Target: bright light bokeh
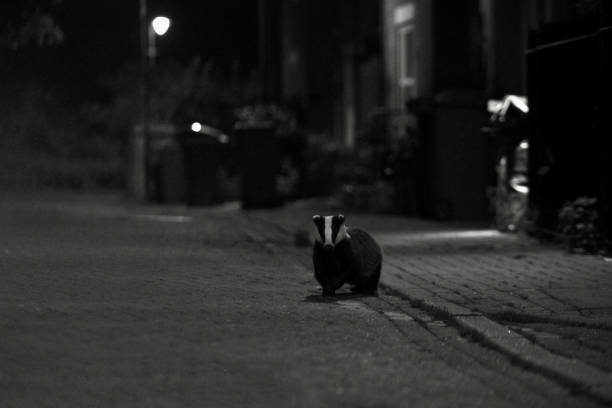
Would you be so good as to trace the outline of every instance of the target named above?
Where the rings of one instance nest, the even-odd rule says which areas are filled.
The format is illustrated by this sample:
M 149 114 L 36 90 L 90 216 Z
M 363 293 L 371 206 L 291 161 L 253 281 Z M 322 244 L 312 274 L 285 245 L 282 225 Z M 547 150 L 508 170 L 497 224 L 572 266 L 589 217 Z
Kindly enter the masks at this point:
M 527 98 L 522 96 L 512 95 L 507 96 L 507 97 L 514 106 L 515 106 L 524 113 L 528 113 L 529 112 L 529 108 L 527 102 Z
M 152 21 L 151 24 L 155 33 L 160 36 L 165 34 L 168 30 L 170 26 L 170 19 L 166 17 L 162 16 L 157 16 L 159 17 L 155 17 Z
M 202 129 L 202 127 L 201 123 L 197 122 L 193 122 L 191 125 L 191 130 L 194 132 L 200 132 Z
M 497 100 L 491 99 L 487 101 L 487 109 L 489 113 L 493 113 L 495 114 L 499 112 L 502 108 L 503 104 L 501 100 Z

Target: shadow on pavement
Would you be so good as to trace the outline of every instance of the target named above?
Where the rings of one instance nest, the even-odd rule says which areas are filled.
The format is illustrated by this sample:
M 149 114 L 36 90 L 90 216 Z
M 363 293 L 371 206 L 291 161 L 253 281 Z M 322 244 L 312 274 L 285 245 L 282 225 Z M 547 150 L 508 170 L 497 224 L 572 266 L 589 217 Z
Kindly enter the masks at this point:
M 376 295 L 356 293 L 347 292 L 345 293 L 339 293 L 333 296 L 324 296 L 320 294 L 312 294 L 305 297 L 301 302 L 312 303 L 331 303 L 335 304 L 341 301 L 366 298 L 377 297 Z

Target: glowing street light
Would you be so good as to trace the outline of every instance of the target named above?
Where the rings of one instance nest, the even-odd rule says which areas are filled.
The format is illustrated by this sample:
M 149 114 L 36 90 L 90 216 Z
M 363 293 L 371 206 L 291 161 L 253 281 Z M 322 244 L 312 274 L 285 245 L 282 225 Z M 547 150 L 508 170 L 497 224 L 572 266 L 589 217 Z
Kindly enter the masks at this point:
M 168 17 L 162 16 L 158 16 L 153 18 L 149 26 L 148 31 L 148 56 L 150 60 L 150 64 L 153 65 L 154 64 L 154 60 L 157 54 L 155 39 L 156 35 L 159 36 L 163 36 L 168 30 L 172 21 Z
M 168 30 L 171 22 L 170 19 L 164 16 L 160 16 L 156 17 L 152 20 L 151 25 L 155 33 L 156 34 L 161 36 L 165 34 Z
M 191 126 L 191 130 L 194 132 L 200 132 L 202 130 L 202 126 L 201 123 L 197 122 L 193 122 Z
M 151 200 L 154 195 L 154 185 L 152 175 L 150 152 L 150 126 L 151 108 L 150 104 L 151 72 L 155 62 L 156 52 L 155 37 L 165 35 L 169 28 L 171 23 L 170 18 L 163 16 L 158 16 L 149 21 L 147 0 L 140 0 L 139 5 L 141 45 L 141 79 L 142 99 L 143 107 L 142 111 L 144 163 L 143 167 L 144 191 L 143 193 L 145 201 Z

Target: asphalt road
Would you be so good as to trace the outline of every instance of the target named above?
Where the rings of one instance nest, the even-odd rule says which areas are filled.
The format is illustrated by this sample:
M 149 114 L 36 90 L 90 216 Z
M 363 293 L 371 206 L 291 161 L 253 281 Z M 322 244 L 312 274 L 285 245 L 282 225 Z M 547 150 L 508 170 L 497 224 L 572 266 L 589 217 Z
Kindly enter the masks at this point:
M 115 197 L 79 197 L 50 194 L 43 197 L 28 195 L 5 195 L 0 198 L 0 407 L 290 407 L 581 407 L 598 406 L 592 401 L 546 378 L 524 369 L 432 316 L 413 307 L 398 294 L 383 291 L 378 298 L 340 295 L 330 300 L 321 297 L 309 264 L 309 249 L 261 238 L 266 226 L 238 210 L 229 208 L 192 212 L 184 209 L 129 206 Z

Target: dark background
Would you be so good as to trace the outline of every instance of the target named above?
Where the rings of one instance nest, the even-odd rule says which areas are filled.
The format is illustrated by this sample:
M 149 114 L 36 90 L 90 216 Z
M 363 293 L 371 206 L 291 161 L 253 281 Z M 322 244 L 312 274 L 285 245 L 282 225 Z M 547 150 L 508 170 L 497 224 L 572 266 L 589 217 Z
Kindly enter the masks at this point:
M 20 26 L 38 10 L 50 13 L 63 33 L 63 42 L 45 47 L 37 46 L 35 38 L 16 49 L 2 48 L 1 74 L 5 78 L 13 78 L 5 83 L 19 85 L 24 80 L 38 78 L 42 83 L 78 100 L 82 98 L 95 98 L 100 96 L 100 90 L 96 88 L 96 82 L 101 76 L 115 73 L 129 63 L 138 63 L 140 56 L 140 42 L 139 2 L 119 0 L 94 1 L 64 0 L 60 2 L 24 1 L 3 2 L 0 6 L 1 22 L 4 28 Z M 170 1 L 149 1 L 149 16 L 166 15 L 173 21 L 168 33 L 157 40 L 159 60 L 173 60 L 186 65 L 195 57 L 226 67 L 237 64 L 246 72 L 256 65 L 257 45 L 257 2 L 232 0 L 220 2 L 188 0 L 180 2 Z
M 142 116 L 141 25 L 138 0 L 81 1 L 77 0 L 12 0 L 0 3 L 0 159 L 4 169 L 0 176 L 0 184 L 21 188 L 55 187 L 68 188 L 124 188 L 130 135 Z M 148 20 L 163 14 L 171 19 L 171 27 L 163 37 L 156 37 L 157 56 L 151 72 L 150 91 L 151 110 L 149 121 L 159 123 L 189 123 L 193 120 L 203 120 L 217 127 L 231 122 L 231 107 L 244 100 L 245 82 L 253 80 L 257 62 L 257 2 L 226 1 L 220 2 L 187 0 L 179 2 L 148 0 Z

